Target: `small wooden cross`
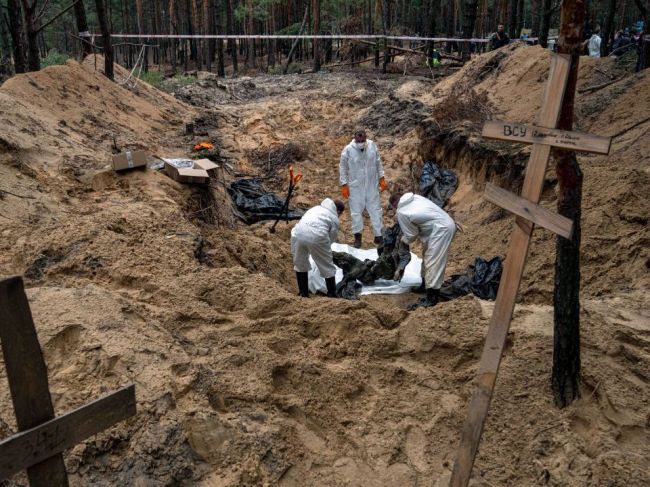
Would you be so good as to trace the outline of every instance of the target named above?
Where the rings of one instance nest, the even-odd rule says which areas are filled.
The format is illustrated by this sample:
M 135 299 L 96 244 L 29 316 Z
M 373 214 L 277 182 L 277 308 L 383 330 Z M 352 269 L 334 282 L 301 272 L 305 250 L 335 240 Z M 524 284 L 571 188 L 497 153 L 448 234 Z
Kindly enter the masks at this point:
M 475 387 L 463 428 L 459 447 L 450 482 L 450 487 L 464 487 L 468 485 L 492 395 L 511 320 L 532 233 L 535 224 L 548 229 L 568 239 L 572 236 L 574 222 L 538 205 L 542 191 L 545 174 L 552 146 L 563 149 L 608 154 L 611 146 L 611 138 L 555 129 L 559 119 L 570 68 L 570 56 L 553 54 L 548 82 L 546 86 L 541 111 L 536 125 L 502 122 L 486 122 L 482 132 L 483 137 L 534 144 L 532 150 L 523 185 L 521 197 L 490 184 L 485 188 L 485 199 L 517 215 L 503 272 L 478 371 L 474 381 Z
M 60 487 L 69 486 L 62 453 L 66 449 L 120 421 L 135 415 L 136 407 L 134 385 L 130 385 L 59 417 L 55 417 L 49 389 L 47 371 L 24 289 L 22 278 L 16 277 L 0 281 L 0 339 L 19 433 L 0 441 L 0 481 L 26 468 L 30 487 Z

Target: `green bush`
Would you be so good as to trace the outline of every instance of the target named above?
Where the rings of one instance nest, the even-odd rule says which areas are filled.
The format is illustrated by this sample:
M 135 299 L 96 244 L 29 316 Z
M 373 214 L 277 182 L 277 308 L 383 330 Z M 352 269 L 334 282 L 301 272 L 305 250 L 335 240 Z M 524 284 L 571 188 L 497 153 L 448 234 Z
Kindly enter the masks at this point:
M 45 58 L 41 59 L 41 68 L 44 68 L 55 65 L 61 65 L 65 64 L 68 59 L 71 57 L 63 53 L 61 53 L 54 49 L 52 49 Z
M 181 74 L 177 74 L 172 78 L 172 82 L 177 85 L 184 86 L 186 86 L 194 83 L 198 81 L 197 77 L 191 76 L 186 76 Z
M 144 81 L 153 86 L 157 87 L 161 85 L 165 79 L 164 74 L 158 71 L 152 71 L 144 72 L 144 71 L 140 74 L 139 78 Z

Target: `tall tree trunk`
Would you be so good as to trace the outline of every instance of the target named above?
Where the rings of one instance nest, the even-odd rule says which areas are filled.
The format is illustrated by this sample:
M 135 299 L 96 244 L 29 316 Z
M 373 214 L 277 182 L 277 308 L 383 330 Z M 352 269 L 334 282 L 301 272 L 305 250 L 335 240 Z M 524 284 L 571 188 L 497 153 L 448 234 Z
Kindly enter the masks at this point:
M 204 27 L 203 28 L 205 34 L 212 35 L 214 34 L 214 21 L 212 9 L 210 4 L 210 0 L 203 0 L 202 5 Z M 206 70 L 211 73 L 212 67 L 212 62 L 214 58 L 215 46 L 214 39 L 210 39 L 203 45 L 207 47 L 207 52 L 205 58 Z
M 517 21 L 517 12 L 518 0 L 509 0 L 508 30 L 509 35 L 512 39 L 516 37 Z
M 579 298 L 580 282 L 581 202 L 583 175 L 574 152 L 554 150 L 559 191 L 557 207 L 560 214 L 572 220 L 574 225 L 574 233 L 571 240 L 558 236 L 556 246 L 554 305 L 554 343 L 552 387 L 555 402 L 558 407 L 565 407 L 579 396 L 580 356 L 580 302 Z M 558 52 L 571 55 L 571 66 L 560 117 L 559 128 L 572 131 L 575 95 L 585 16 L 585 0 L 563 0 L 561 8 L 561 17 L 558 44 Z
M 537 37 L 539 35 L 541 15 L 540 16 L 541 0 L 531 0 L 531 31 L 533 37 Z
M 283 68 L 283 74 L 287 75 L 289 65 L 290 65 L 293 55 L 296 48 L 299 43 L 299 39 L 295 39 L 291 47 L 287 57 L 285 65 Z M 308 7 L 305 7 L 305 11 L 301 26 L 298 35 L 302 35 L 307 22 L 308 16 Z
M 177 7 L 176 0 L 169 0 L 169 8 L 170 30 L 170 34 L 178 34 L 177 24 L 178 26 L 177 11 Z M 172 74 L 176 76 L 177 53 L 177 49 L 178 43 L 177 39 L 171 39 L 171 54 L 170 58 L 172 70 Z
M 478 4 L 478 0 L 465 0 L 464 4 L 463 27 L 463 38 L 468 39 L 472 38 L 476 21 L 477 10 Z M 463 61 L 467 60 L 470 56 L 469 49 L 469 42 L 462 42 L 462 55 Z
M 8 12 L 8 20 L 13 49 L 14 69 L 16 73 L 24 73 L 26 70 L 25 55 L 25 49 L 23 39 L 24 32 L 23 27 L 21 7 L 18 0 L 8 0 L 7 6 Z
M 388 31 L 390 27 L 389 23 L 390 21 L 389 0 L 381 0 L 382 10 L 382 27 L 383 35 L 386 36 Z M 387 65 L 389 61 L 389 50 L 387 46 L 388 43 L 386 38 L 384 37 L 383 41 L 384 45 L 384 54 L 382 66 L 382 73 L 385 74 L 387 69 Z
M 613 31 L 614 19 L 616 11 L 617 0 L 608 0 L 608 10 L 603 32 L 601 46 L 601 52 L 602 56 L 607 56 L 611 50 L 610 48 L 613 36 Z
M 79 0 L 74 6 L 74 14 L 78 33 L 83 36 L 83 34 L 88 32 L 88 25 L 85 8 L 83 0 Z M 84 58 L 87 55 L 92 54 L 92 46 L 86 42 L 82 42 L 82 54 Z
M 320 0 L 313 0 L 312 8 L 313 10 L 313 35 L 320 35 Z M 321 65 L 320 43 L 319 39 L 314 39 L 313 45 L 314 47 L 314 56 L 313 71 L 316 72 L 320 71 Z
M 548 44 L 548 37 L 550 26 L 550 22 L 552 14 L 552 5 L 551 0 L 541 0 L 541 22 L 539 36 L 539 42 L 542 47 L 546 48 Z
M 27 41 L 27 71 L 36 71 L 40 70 L 40 53 L 38 43 L 38 30 L 36 24 L 37 20 L 35 17 L 35 13 L 37 5 L 37 0 L 35 0 L 31 3 L 27 0 L 21 0 L 23 11 Z
M 224 50 L 223 39 L 216 39 L 217 65 L 217 74 L 221 77 L 225 77 L 225 69 Z M 215 7 L 215 29 L 219 34 L 223 34 L 223 23 L 222 10 L 221 5 L 217 4 Z
M 105 60 L 105 66 L 104 73 L 110 80 L 114 80 L 113 57 L 113 51 L 111 42 L 109 22 L 106 14 L 106 10 L 104 0 L 95 0 L 98 21 L 102 35 L 103 45 L 103 52 Z
M 11 45 L 9 33 L 7 27 L 8 23 L 5 22 L 4 15 L 0 12 L 0 45 L 1 43 L 0 52 L 0 83 L 6 77 L 10 76 L 12 74 L 11 61 Z
M 447 29 L 446 33 L 449 38 L 453 38 L 455 34 L 454 15 L 454 0 L 447 0 L 447 13 L 446 17 L 447 23 L 446 25 Z
M 487 0 L 478 0 L 477 12 L 476 25 L 475 23 L 474 31 L 477 37 L 482 37 L 485 33 L 485 22 L 488 18 L 488 4 Z
M 524 0 L 518 0 L 517 5 L 517 18 L 516 16 L 517 22 L 515 31 L 515 37 L 518 38 L 521 36 L 521 30 L 525 20 L 524 13 Z
M 234 30 L 233 13 L 233 0 L 226 0 L 226 18 L 228 34 L 235 34 Z M 237 75 L 238 71 L 237 54 L 237 50 L 236 41 L 233 39 L 229 39 L 228 42 L 229 49 L 231 54 L 233 71 L 233 75 Z

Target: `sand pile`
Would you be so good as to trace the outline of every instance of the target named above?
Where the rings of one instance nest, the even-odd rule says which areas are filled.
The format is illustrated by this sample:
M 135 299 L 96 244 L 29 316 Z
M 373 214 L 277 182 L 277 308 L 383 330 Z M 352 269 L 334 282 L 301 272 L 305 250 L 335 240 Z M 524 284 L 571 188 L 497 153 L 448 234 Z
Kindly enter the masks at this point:
M 450 469 L 492 306 L 471 296 L 409 314 L 403 307 L 417 296 L 375 296 L 356 302 L 313 297 L 308 302 L 296 296 L 288 242 L 291 224 L 280 223 L 277 234 L 268 233 L 268 223 L 245 227 L 227 219 L 210 226 L 196 216 L 194 200 L 223 194 L 185 187 L 154 171 L 136 171 L 117 176 L 103 167 L 80 168 L 78 177 L 49 170 L 53 158 L 24 135 L 40 125 L 22 110 L 6 114 L 14 123 L 0 138 L 12 141 L 13 151 L 0 148 L 0 170 L 13 191 L 36 200 L 6 195 L 0 204 L 2 243 L 1 274 L 27 273 L 28 294 L 49 371 L 55 409 L 59 414 L 129 382 L 136 383 L 139 415 L 79 445 L 65 455 L 73 485 L 443 485 Z M 585 288 L 583 320 L 584 395 L 580 401 L 561 412 L 552 407 L 548 384 L 552 357 L 552 310 L 550 299 L 554 240 L 545 231 L 536 231 L 524 287 L 475 470 L 475 485 L 648 485 L 649 479 L 650 316 L 647 289 L 647 247 L 641 196 L 647 193 L 647 172 L 640 163 L 645 142 L 636 128 L 616 140 L 614 156 L 585 158 Z M 233 155 L 237 172 L 257 169 L 248 155 L 294 142 L 307 154 L 297 167 L 304 175 L 296 201 L 311 205 L 337 192 L 338 155 L 355 124 L 383 116 L 381 100 L 414 112 L 410 131 L 407 113 L 399 113 L 399 135 L 375 134 L 391 181 L 408 177 L 420 155 L 422 116 L 436 114 L 426 80 L 340 74 L 255 78 L 257 95 L 218 107 L 225 123 L 217 129 L 222 146 Z M 184 153 L 189 142 L 178 122 L 190 109 L 143 84 L 135 94 L 109 84 L 89 66 L 66 65 L 79 80 L 93 79 L 108 96 L 96 98 L 119 136 L 134 143 L 151 138 L 171 152 Z M 468 229 L 453 242 L 449 271 L 461 270 L 477 255 L 488 257 L 504 252 L 513 222 L 506 216 L 485 224 L 495 209 L 480 199 L 481 180 L 461 171 L 461 184 L 451 208 Z M 58 121 L 46 105 L 66 104 L 69 115 L 88 112 L 84 96 L 72 103 L 53 80 L 54 90 L 34 91 L 25 76 L 0 92 L 14 107 L 35 106 L 43 113 L 47 138 Z M 98 126 L 83 145 L 79 134 L 61 141 L 61 154 L 109 155 L 111 141 L 94 136 L 110 130 Z M 615 105 L 581 120 L 595 133 L 638 116 L 637 107 Z M 8 435 L 15 427 L 5 379 L 0 381 L 0 434 Z M 615 102 L 646 96 L 647 78 L 639 75 L 626 90 L 610 92 Z M 160 110 L 142 118 L 130 106 L 156 107 L 150 97 L 160 96 Z M 544 80 L 523 78 L 529 90 L 540 90 Z M 342 220 L 342 241 L 351 239 L 347 214 Z M 519 101 L 504 98 L 502 110 L 515 110 Z M 195 98 L 212 105 L 209 86 Z M 84 83 L 68 80 L 66 90 L 85 90 Z M 506 58 L 500 77 L 518 67 Z M 544 202 L 553 207 L 552 176 Z M 472 164 L 471 150 L 455 158 Z

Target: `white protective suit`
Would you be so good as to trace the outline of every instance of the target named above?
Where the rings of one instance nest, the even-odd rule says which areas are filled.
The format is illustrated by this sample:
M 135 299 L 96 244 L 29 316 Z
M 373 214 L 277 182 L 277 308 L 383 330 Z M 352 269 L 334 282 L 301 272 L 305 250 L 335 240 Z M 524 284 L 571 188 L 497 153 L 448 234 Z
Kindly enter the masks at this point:
M 347 184 L 350 190 L 349 203 L 353 234 L 361 233 L 363 229 L 363 210 L 367 208 L 374 231 L 374 237 L 382 236 L 382 212 L 379 193 L 379 179 L 384 176 L 384 170 L 376 144 L 372 140 L 366 139 L 364 150 L 358 149 L 354 140 L 344 148 L 341 154 L 339 169 L 341 186 Z
M 400 198 L 396 215 L 403 235 L 401 239 L 405 244 L 410 245 L 419 237 L 424 246 L 423 265 L 423 274 L 426 289 L 440 289 L 443 282 L 449 247 L 455 234 L 455 222 L 447 213 L 427 198 L 411 193 L 406 193 Z
M 333 260 L 331 245 L 336 240 L 339 229 L 339 220 L 335 204 L 330 198 L 326 198 L 320 205 L 309 209 L 291 231 L 291 248 L 295 272 L 306 272 L 310 270 L 309 256 L 311 255 L 323 278 L 329 278 L 335 276 L 336 270 Z

